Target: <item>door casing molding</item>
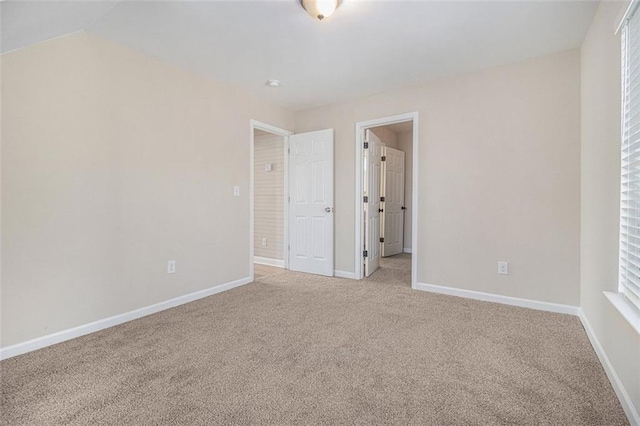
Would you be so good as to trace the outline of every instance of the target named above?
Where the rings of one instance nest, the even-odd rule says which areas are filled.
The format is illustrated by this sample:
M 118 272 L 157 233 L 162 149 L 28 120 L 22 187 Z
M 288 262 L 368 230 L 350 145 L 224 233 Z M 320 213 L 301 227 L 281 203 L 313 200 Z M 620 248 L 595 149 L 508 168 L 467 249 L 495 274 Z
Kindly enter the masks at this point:
M 364 278 L 364 273 L 362 252 L 364 247 L 363 214 L 364 209 L 362 200 L 363 192 L 363 163 L 364 155 L 363 151 L 364 135 L 364 130 L 376 127 L 410 121 L 413 123 L 413 135 L 412 148 L 413 154 L 412 187 L 412 209 L 411 213 L 412 223 L 412 264 L 411 285 L 413 289 L 417 289 L 418 277 L 417 265 L 418 253 L 418 205 L 419 145 L 418 140 L 419 120 L 418 111 L 358 122 L 355 126 L 355 138 L 356 144 L 355 167 L 356 172 L 355 187 L 355 215 L 354 219 L 355 239 L 355 249 L 354 253 L 356 278 L 360 279 Z

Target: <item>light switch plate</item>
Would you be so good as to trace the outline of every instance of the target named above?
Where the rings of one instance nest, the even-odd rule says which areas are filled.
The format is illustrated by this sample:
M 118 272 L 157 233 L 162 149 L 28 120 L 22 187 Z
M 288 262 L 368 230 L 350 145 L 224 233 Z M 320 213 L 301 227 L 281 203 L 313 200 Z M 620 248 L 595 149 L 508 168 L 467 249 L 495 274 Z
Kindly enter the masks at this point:
M 240 197 L 240 187 L 238 186 L 234 186 L 233 191 L 234 196 L 238 197 L 239 195 Z

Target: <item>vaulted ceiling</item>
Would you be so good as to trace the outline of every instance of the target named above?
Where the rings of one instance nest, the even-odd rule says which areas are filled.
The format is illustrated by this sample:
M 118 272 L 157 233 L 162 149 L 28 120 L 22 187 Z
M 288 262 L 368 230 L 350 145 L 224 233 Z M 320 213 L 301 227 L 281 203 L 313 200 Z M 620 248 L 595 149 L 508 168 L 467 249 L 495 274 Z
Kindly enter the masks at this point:
M 408 1 L 344 0 L 334 15 L 322 22 L 315 21 L 305 13 L 297 0 L 221 1 L 122 1 L 60 2 L 5 1 L 1 5 L 1 46 L 3 52 L 82 30 L 208 76 L 214 80 L 243 87 L 261 97 L 294 111 L 424 83 L 438 78 L 562 51 L 580 46 L 597 7 L 596 1 Z M 282 86 L 276 89 L 265 86 L 266 79 L 281 79 Z

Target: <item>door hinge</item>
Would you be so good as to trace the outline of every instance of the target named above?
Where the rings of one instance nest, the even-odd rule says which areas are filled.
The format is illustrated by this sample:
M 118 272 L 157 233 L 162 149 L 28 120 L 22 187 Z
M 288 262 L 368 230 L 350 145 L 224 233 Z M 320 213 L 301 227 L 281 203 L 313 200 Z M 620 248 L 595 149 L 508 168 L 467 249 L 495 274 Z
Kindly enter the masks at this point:
M 385 197 L 383 196 L 381 196 L 380 199 L 381 202 L 385 202 Z
M 386 160 L 386 156 L 382 156 L 381 159 L 381 161 L 385 162 Z
M 368 257 L 368 252 L 369 251 L 365 250 L 363 252 L 363 257 L 366 258 Z
M 368 149 L 369 147 L 369 142 L 364 142 L 364 149 Z
M 384 237 L 380 237 L 380 242 L 383 243 L 384 243 Z
M 368 203 L 368 196 L 364 196 L 363 198 L 363 202 L 366 203 Z

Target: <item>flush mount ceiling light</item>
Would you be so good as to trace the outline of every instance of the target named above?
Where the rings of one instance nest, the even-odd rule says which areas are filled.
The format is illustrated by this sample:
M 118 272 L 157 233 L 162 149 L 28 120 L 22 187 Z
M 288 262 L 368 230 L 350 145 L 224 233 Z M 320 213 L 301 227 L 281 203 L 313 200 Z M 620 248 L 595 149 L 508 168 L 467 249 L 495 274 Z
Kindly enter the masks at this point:
M 266 85 L 273 88 L 279 87 L 281 83 L 279 80 L 271 79 L 269 80 L 267 80 Z
M 342 1 L 343 0 L 299 0 L 302 6 L 307 12 L 311 16 L 315 19 L 320 20 L 320 21 L 330 16 L 335 11 Z

